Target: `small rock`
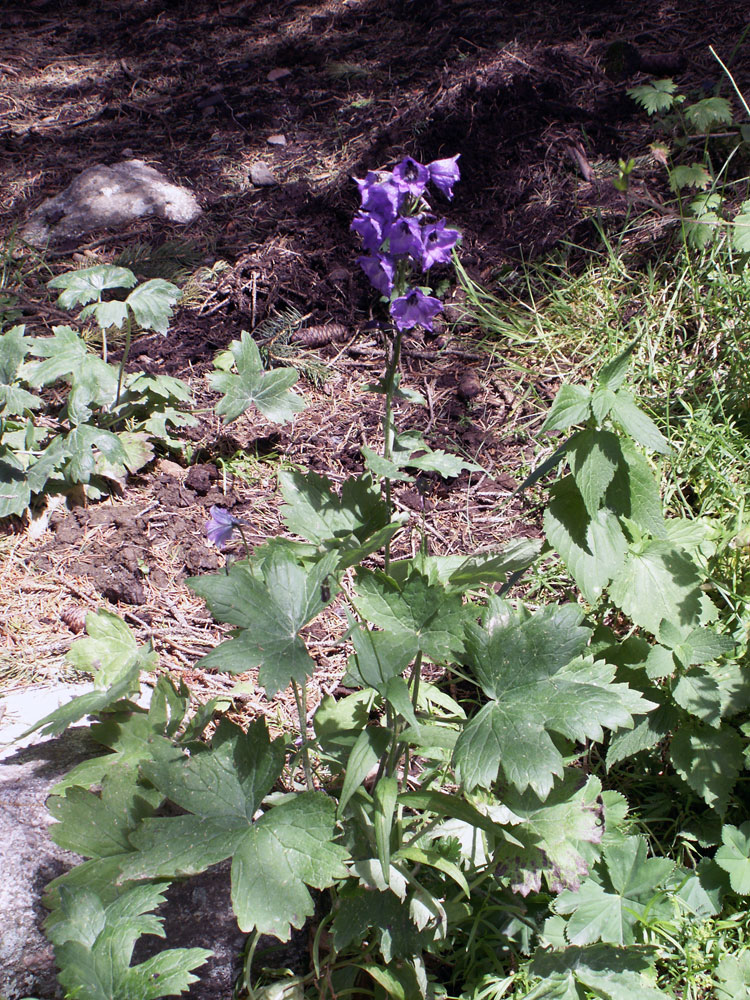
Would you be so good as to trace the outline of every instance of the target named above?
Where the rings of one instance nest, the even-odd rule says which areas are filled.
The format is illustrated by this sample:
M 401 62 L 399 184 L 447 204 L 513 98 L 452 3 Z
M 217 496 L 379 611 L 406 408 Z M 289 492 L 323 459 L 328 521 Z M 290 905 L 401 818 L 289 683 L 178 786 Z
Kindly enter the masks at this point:
M 276 82 L 292 75 L 290 69 L 278 67 L 272 70 L 267 75 L 267 80 L 270 82 Z
M 250 168 L 250 179 L 252 184 L 258 187 L 268 187 L 277 185 L 278 181 L 274 174 L 265 162 L 260 161 L 253 164 Z
M 182 478 L 186 471 L 178 464 L 168 459 L 161 459 L 157 466 L 157 471 L 161 474 L 167 475 L 174 478 Z
M 22 239 L 38 247 L 79 239 L 94 230 L 121 228 L 135 219 L 154 215 L 177 223 L 190 224 L 202 213 L 197 200 L 187 188 L 173 184 L 161 173 L 138 159 L 129 159 L 111 166 L 95 165 L 80 173 L 65 190 L 46 201 L 33 212 L 21 232 Z
M 274 134 L 269 136 L 267 140 L 268 145 L 284 147 L 287 143 L 285 135 L 281 134 Z

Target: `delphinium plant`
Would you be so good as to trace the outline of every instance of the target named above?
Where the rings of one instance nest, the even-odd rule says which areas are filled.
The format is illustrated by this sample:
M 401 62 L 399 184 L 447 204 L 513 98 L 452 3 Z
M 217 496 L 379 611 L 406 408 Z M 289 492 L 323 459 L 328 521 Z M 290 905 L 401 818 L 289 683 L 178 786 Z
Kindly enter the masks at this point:
M 608 729 L 618 761 L 654 745 L 668 670 L 702 684 L 712 660 L 731 650 L 709 627 L 712 611 L 682 525 L 664 522 L 656 476 L 639 449 L 664 450 L 664 440 L 623 386 L 632 348 L 605 367 L 593 392 L 566 385 L 551 410 L 546 430 L 573 431 L 536 475 L 568 462 L 572 472 L 555 486 L 545 531 L 579 586 L 581 598 L 539 607 L 510 597 L 510 579 L 536 559 L 542 543 L 525 538 L 469 555 L 432 555 L 424 543 L 410 556 L 393 558 L 389 544 L 405 527 L 390 501 L 390 484 L 425 469 L 455 477 L 468 463 L 430 448 L 417 431 L 396 431 L 393 402 L 420 400 L 400 386 L 398 364 L 402 336 L 417 325 L 429 328 L 441 306 L 423 278 L 434 263 L 448 260 L 459 234 L 431 216 L 424 196 L 430 181 L 449 197 L 459 174 L 456 157 L 423 165 L 407 157 L 391 171 L 360 180 L 361 209 L 353 223 L 367 250 L 360 262 L 384 298 L 392 325 L 385 375 L 375 390 L 385 394 L 385 449 L 363 449 L 365 470 L 336 486 L 317 473 L 281 472 L 282 518 L 292 537 L 271 538 L 220 572 L 188 581 L 216 618 L 233 626 L 232 634 L 200 661 L 207 668 L 237 674 L 254 667 L 269 699 L 291 687 L 298 711 L 298 727 L 273 739 L 262 717 L 245 730 L 223 717 L 209 742 L 200 738 L 220 704 L 213 702 L 187 723 L 188 689 L 160 678 L 148 712 L 129 701 L 152 660 L 117 619 L 92 615 L 72 656 L 99 665 L 92 694 L 38 724 L 52 733 L 95 709 L 105 718 L 91 733 L 110 752 L 78 767 L 57 786 L 50 802 L 54 840 L 89 859 L 48 886 L 49 928 L 68 995 L 133 1000 L 180 992 L 206 955 L 197 951 L 161 953 L 158 978 L 143 984 L 150 967 L 130 967 L 130 949 L 107 950 L 124 911 L 138 915 L 136 930 L 159 930 L 144 914 L 157 904 L 167 881 L 193 875 L 230 857 L 233 911 L 250 940 L 237 995 L 271 997 L 263 978 L 263 934 L 285 941 L 308 922 L 310 967 L 282 980 L 288 997 L 472 1000 L 503 996 L 515 981 L 518 994 L 537 999 L 655 1000 L 668 996 L 655 985 L 651 931 L 681 903 L 713 912 L 703 873 L 649 858 L 645 840 L 631 834 L 624 797 L 606 788 L 588 765 Z M 335 642 L 348 655 L 344 697 L 326 696 L 309 716 L 305 683 L 315 670 L 307 627 L 335 601 L 346 626 Z M 732 692 L 720 689 L 709 717 L 687 721 L 686 740 L 741 741 L 720 720 Z M 748 830 L 731 827 L 716 864 L 746 866 Z M 225 546 L 240 520 L 216 508 L 206 530 L 214 544 Z M 597 629 L 596 606 L 606 589 L 620 613 L 616 628 Z M 240 407 L 246 400 L 241 373 L 224 387 Z M 513 971 L 537 947 L 526 980 Z M 706 777 L 706 803 L 725 800 Z M 740 878 L 733 891 L 750 893 L 750 883 Z M 631 637 L 627 618 L 646 635 Z M 705 772 L 709 756 L 691 758 Z

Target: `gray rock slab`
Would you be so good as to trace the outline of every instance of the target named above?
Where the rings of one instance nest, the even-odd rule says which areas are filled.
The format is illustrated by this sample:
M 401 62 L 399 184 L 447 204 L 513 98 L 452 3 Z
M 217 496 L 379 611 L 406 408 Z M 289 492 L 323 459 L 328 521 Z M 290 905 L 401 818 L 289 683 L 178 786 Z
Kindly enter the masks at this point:
M 57 1000 L 62 994 L 57 983 L 53 951 L 41 928 L 47 912 L 40 903 L 46 884 L 82 860 L 54 844 L 48 835 L 52 820 L 44 805 L 52 787 L 79 762 L 101 752 L 86 726 L 75 726 L 55 739 L 47 739 L 19 748 L 6 747 L 0 762 L 0 998 L 14 1000 L 35 996 L 39 1000 Z M 174 883 L 160 911 L 167 935 L 166 941 L 151 937 L 141 938 L 133 959 L 137 962 L 166 947 L 202 947 L 214 951 L 214 957 L 196 972 L 199 979 L 184 996 L 190 1000 L 231 1000 L 238 960 L 245 938 L 232 912 L 230 896 L 230 866 L 228 862 L 187 881 Z M 0 743 L 20 724 L 17 715 L 26 713 L 27 703 L 11 703 L 0 727 Z M 37 719 L 56 706 L 37 698 Z M 25 725 L 35 721 L 31 712 L 24 720 Z M 59 699 L 65 702 L 71 693 L 66 691 Z
M 74 241 L 96 230 L 121 228 L 137 218 L 155 216 L 183 224 L 190 224 L 202 213 L 194 194 L 186 188 L 172 183 L 161 173 L 138 159 L 129 159 L 110 166 L 96 164 L 83 171 L 60 193 L 46 201 L 34 211 L 21 231 L 22 239 L 37 247 Z
M 259 161 L 251 165 L 249 174 L 252 184 L 258 187 L 268 187 L 277 185 L 278 181 L 273 172 L 265 162 Z

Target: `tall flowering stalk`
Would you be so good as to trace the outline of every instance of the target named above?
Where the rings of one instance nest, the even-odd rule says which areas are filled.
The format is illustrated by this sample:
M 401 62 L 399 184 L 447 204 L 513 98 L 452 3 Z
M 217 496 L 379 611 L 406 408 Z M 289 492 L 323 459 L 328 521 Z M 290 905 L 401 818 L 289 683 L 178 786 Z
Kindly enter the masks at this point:
M 372 284 L 388 303 L 393 332 L 386 371 L 382 386 L 386 399 L 384 422 L 384 458 L 391 459 L 394 437 L 392 408 L 403 334 L 417 326 L 432 331 L 434 318 L 442 309 L 442 303 L 425 284 L 425 275 L 434 264 L 450 262 L 452 250 L 460 238 L 459 230 L 447 228 L 445 218 L 435 219 L 425 194 L 430 183 L 450 200 L 453 196 L 453 186 L 460 178 L 457 156 L 422 164 L 407 156 L 390 171 L 369 172 L 363 180 L 355 179 L 360 193 L 360 208 L 350 228 L 359 235 L 366 253 L 358 258 L 358 262 Z M 390 501 L 391 481 L 386 479 L 386 497 Z M 386 545 L 386 572 L 389 562 L 389 549 Z

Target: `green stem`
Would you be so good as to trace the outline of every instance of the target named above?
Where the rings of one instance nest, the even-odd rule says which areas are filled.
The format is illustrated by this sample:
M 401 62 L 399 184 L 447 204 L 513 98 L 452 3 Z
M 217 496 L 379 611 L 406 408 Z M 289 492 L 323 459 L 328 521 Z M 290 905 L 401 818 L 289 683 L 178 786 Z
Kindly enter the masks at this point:
M 386 401 L 383 426 L 384 430 L 384 459 L 391 460 L 395 431 L 393 420 L 393 399 L 396 376 L 398 370 L 403 332 L 397 329 L 393 343 L 390 357 L 384 380 Z M 388 575 L 390 564 L 390 540 L 386 540 L 384 551 L 384 570 Z M 385 482 L 385 496 L 389 511 L 391 511 L 391 479 L 386 477 Z
M 132 322 L 129 310 L 127 314 L 126 339 L 123 354 L 119 368 L 118 374 L 117 395 L 116 393 L 115 408 L 119 403 L 125 366 L 127 361 L 131 345 L 132 329 Z
M 300 731 L 302 742 L 302 760 L 308 788 L 311 792 L 315 789 L 310 762 L 309 751 L 309 744 L 307 732 L 306 705 L 306 684 L 302 684 L 301 690 L 296 681 L 292 680 L 292 685 L 298 712 Z

